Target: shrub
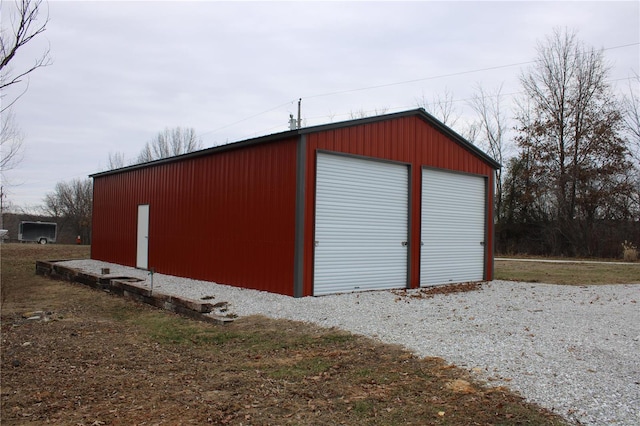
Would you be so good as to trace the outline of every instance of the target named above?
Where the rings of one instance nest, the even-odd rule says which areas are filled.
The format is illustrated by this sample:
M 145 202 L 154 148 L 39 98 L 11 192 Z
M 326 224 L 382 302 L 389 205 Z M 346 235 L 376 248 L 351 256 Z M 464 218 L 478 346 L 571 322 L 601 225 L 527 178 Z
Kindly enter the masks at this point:
M 623 253 L 623 257 L 624 261 L 630 262 L 634 262 L 638 260 L 638 248 L 632 243 L 625 240 L 622 244 Z

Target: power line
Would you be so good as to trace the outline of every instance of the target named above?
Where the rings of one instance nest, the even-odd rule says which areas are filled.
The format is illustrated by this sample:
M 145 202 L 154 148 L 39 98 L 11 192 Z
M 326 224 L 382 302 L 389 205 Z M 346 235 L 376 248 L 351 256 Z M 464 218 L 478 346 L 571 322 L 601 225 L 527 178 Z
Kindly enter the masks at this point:
M 303 96 L 302 99 L 311 99 L 369 90 L 408 84 L 424 81 L 432 80 L 471 74 L 531 64 L 538 62 L 538 60 L 533 60 L 529 61 L 521 62 L 494 66 L 438 75 L 414 79 L 395 82 L 336 91 L 323 93 L 307 96 Z M 278 109 L 284 106 L 295 103 L 298 99 L 293 99 L 279 105 L 223 126 L 200 134 L 203 135 L 217 132 L 224 129 L 267 113 Z M 599 50 L 606 51 L 635 46 L 640 45 L 640 42 L 626 44 L 608 47 Z M 451 102 L 460 102 L 466 100 L 455 100 Z M 315 118 L 328 117 L 328 116 L 313 117 Z M 612 81 L 624 80 L 624 78 L 615 80 Z
M 331 92 L 304 97 L 304 99 L 310 99 L 314 98 L 361 91 L 393 86 L 413 83 L 417 82 L 437 79 L 457 76 L 494 70 L 532 64 L 538 62 L 536 59 L 531 61 L 521 62 L 477 69 L 439 75 L 415 79 L 377 85 L 339 91 Z M 615 49 L 639 45 L 640 42 L 615 46 L 607 48 L 603 48 L 602 51 Z
M 397 82 L 378 85 L 364 87 L 332 92 L 305 97 L 304 99 L 308 99 L 327 96 L 349 93 L 358 91 L 362 91 L 407 84 L 424 81 L 436 79 L 456 76 L 504 68 L 528 64 L 535 62 L 536 61 L 530 61 L 518 63 L 491 67 L 467 71 L 445 74 L 434 76 Z
M 353 111 L 348 113 L 337 113 L 305 117 L 304 120 L 310 120 L 310 121 L 329 118 L 332 122 L 333 118 L 353 115 Z M 485 94 L 483 98 L 509 97 L 526 93 L 523 91 L 514 92 L 495 94 Z M 277 125 L 264 129 L 251 132 L 251 134 L 256 136 L 265 134 L 279 128 L 283 128 L 283 125 Z M 408 105 L 387 107 L 386 110 L 391 111 L 400 111 L 421 106 L 417 103 L 412 105 Z M 453 103 L 470 102 L 475 98 L 471 97 L 469 98 L 454 99 L 449 102 Z M 607 83 L 612 83 L 622 81 L 635 79 L 635 77 L 623 77 L 616 79 L 607 81 Z M 365 114 L 374 113 L 379 113 L 379 108 L 365 111 L 358 111 Z M 438 102 L 434 101 L 426 104 L 432 106 Z M 293 100 L 287 104 L 295 102 L 295 100 Z
M 509 97 L 526 93 L 524 91 L 495 94 L 486 94 L 482 97 L 486 98 Z M 305 118 L 311 120 L 315 120 L 323 118 L 332 118 L 336 116 L 346 116 L 352 113 L 334 113 L 336 114 L 322 115 Z M 409 105 L 388 107 L 388 110 L 397 111 L 420 106 L 418 103 L 413 105 Z M 450 100 L 451 103 L 470 102 L 475 98 L 473 97 L 467 97 L 469 98 L 454 99 Z M 624 77 L 606 81 L 608 83 L 612 83 L 622 81 L 635 79 L 635 77 Z M 375 113 L 376 109 L 362 112 L 366 114 L 371 113 Z M 437 104 L 437 100 L 426 104 L 430 106 Z
M 261 112 L 231 123 L 215 129 L 199 134 L 199 136 L 206 135 L 204 134 L 214 133 L 224 129 L 248 120 L 275 110 L 295 102 L 294 100 L 283 103 L 277 106 Z

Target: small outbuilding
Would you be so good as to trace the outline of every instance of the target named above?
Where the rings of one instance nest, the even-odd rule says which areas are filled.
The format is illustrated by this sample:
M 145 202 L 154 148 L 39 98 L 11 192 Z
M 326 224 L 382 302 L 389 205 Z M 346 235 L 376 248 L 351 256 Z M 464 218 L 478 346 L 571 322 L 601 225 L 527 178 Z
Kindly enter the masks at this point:
M 91 258 L 178 276 L 289 295 L 297 297 L 379 289 L 413 288 L 453 283 L 493 279 L 493 201 L 495 172 L 501 165 L 424 110 L 414 110 L 294 130 L 215 147 L 174 157 L 95 174 Z

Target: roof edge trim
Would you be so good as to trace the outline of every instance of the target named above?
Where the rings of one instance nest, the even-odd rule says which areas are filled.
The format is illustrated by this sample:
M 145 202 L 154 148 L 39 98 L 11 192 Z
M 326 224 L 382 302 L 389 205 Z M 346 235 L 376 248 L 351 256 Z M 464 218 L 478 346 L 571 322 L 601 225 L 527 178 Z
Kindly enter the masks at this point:
M 201 150 L 139 164 L 135 164 L 116 169 L 99 172 L 88 175 L 92 178 L 100 177 L 183 160 L 191 158 L 195 158 L 234 149 L 239 149 L 253 145 L 291 138 L 296 138 L 301 135 L 366 124 L 390 120 L 396 118 L 415 116 L 419 117 L 485 161 L 495 169 L 499 169 L 503 166 L 494 159 L 422 108 L 363 118 L 302 128 L 258 137 L 207 148 Z

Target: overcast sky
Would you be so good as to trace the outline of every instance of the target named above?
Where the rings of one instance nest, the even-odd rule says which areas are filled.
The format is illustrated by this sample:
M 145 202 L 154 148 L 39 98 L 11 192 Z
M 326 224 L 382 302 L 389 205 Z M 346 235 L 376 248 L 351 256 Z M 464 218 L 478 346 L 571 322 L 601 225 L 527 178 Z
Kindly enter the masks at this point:
M 207 147 L 287 130 L 289 114 L 297 114 L 297 99 L 302 98 L 303 125 L 314 125 L 347 120 L 355 113 L 393 112 L 416 108 L 421 99 L 429 101 L 450 91 L 461 116 L 456 129 L 462 133 L 465 121 L 472 118 L 466 102 L 478 84 L 491 91 L 503 83 L 503 94 L 520 92 L 518 77 L 536 57 L 536 45 L 558 27 L 573 29 L 587 46 L 606 49 L 604 55 L 612 65 L 611 80 L 617 91 L 627 89 L 626 77 L 639 72 L 640 2 L 430 2 L 190 2 L 50 1 L 47 31 L 19 52 L 12 65 L 17 71 L 30 63 L 49 45 L 53 64 L 30 75 L 28 90 L 14 106 L 16 120 L 25 135 L 24 159 L 16 169 L 4 173 L 3 183 L 9 203 L 26 209 L 42 204 L 45 194 L 53 191 L 56 183 L 84 177 L 107 168 L 109 153 L 123 152 L 128 161 L 134 159 L 147 141 L 166 127 L 193 127 Z M 2 28 L 8 27 L 12 2 L 2 0 Z M 6 92 L 8 99 L 26 88 L 22 85 Z

